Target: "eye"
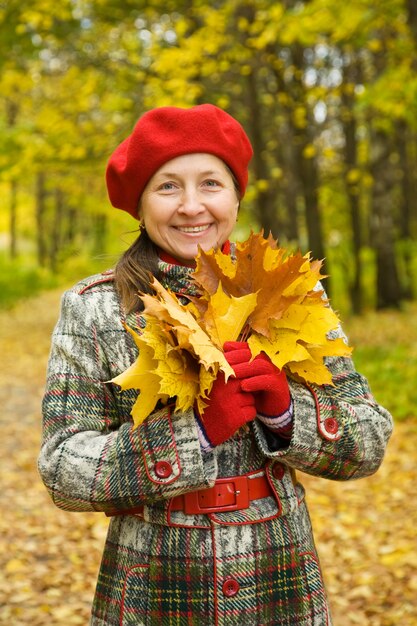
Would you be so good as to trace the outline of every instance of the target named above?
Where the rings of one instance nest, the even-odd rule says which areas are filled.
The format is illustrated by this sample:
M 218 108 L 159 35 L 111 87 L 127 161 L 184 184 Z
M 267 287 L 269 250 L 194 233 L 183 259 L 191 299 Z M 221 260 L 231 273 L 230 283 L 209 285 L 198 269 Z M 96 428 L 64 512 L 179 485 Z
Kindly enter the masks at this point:
M 176 189 L 176 185 L 173 182 L 167 181 L 158 186 L 158 190 L 161 191 L 172 191 Z
M 205 181 L 204 181 L 203 185 L 211 188 L 215 188 L 220 186 L 220 183 L 217 181 L 213 179 L 209 179 Z

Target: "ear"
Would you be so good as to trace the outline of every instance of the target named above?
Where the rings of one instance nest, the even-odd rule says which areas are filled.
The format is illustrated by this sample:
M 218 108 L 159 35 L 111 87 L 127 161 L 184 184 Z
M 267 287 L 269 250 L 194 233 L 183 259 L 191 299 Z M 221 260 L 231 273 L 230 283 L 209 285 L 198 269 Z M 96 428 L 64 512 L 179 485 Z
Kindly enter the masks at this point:
M 141 202 L 139 201 L 137 209 L 137 218 L 139 222 L 139 231 L 142 232 L 145 228 L 144 222 L 143 219 L 143 214 L 141 206 Z

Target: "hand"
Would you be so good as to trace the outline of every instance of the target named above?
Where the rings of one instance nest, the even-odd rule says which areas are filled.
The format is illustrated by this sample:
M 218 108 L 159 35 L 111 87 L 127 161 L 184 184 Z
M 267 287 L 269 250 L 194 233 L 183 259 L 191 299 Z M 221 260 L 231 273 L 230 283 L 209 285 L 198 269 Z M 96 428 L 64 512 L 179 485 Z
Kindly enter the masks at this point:
M 243 391 L 254 393 L 256 408 L 262 414 L 268 416 L 277 416 L 288 410 L 291 398 L 285 373 L 274 365 L 266 354 L 262 353 L 258 355 L 252 360 L 250 349 L 246 342 L 226 342 L 224 346 L 225 355 L 229 363 L 235 370 L 236 377 L 242 381 L 241 386 Z
M 287 411 L 290 405 L 291 398 L 287 380 L 285 373 L 273 365 L 271 361 L 262 355 L 258 355 L 251 364 L 252 368 L 250 377 L 246 377 L 241 383 L 242 390 L 255 394 L 255 404 L 258 412 L 265 416 L 278 416 Z
M 205 451 L 211 450 L 231 437 L 244 424 L 255 419 L 256 415 L 255 401 L 253 394 L 241 390 L 241 381 L 235 378 L 230 378 L 225 382 L 224 374 L 220 374 L 214 383 L 209 396 L 208 404 L 201 416 L 195 407 L 194 411 L 198 425 L 200 442 Z
M 292 429 L 293 408 L 288 383 L 285 373 L 277 368 L 264 353 L 259 354 L 251 361 L 252 357 L 248 344 L 244 342 L 227 342 L 224 346 L 226 357 L 230 364 L 234 367 L 237 378 L 241 380 L 241 387 L 243 391 L 254 393 L 255 399 L 255 405 L 261 421 L 269 428 L 281 436 L 286 438 L 291 435 Z

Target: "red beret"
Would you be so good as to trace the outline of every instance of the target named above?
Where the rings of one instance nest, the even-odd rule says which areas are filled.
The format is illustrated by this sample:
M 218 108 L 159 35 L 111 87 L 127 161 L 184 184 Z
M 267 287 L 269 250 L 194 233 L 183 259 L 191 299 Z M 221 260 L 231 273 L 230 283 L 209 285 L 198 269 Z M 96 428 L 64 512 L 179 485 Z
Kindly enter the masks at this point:
M 225 111 L 211 104 L 203 104 L 186 109 L 174 107 L 163 107 L 154 109 L 144 114 L 139 120 L 130 136 L 121 143 L 112 154 L 107 165 L 106 176 L 107 187 L 110 200 L 113 206 L 126 211 L 136 218 L 139 200 L 147 183 L 156 171 L 166 162 L 179 156 L 192 153 L 207 153 L 215 155 L 226 163 L 235 175 L 242 196 L 244 195 L 248 180 L 248 165 L 253 153 L 250 142 L 241 125 Z

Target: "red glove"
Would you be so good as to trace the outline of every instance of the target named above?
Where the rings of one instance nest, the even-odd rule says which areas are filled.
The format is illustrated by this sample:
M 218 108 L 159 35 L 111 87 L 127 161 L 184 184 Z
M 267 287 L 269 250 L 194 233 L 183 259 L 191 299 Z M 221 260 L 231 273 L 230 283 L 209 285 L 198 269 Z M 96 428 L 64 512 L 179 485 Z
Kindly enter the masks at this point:
M 241 380 L 241 389 L 246 392 L 253 393 L 255 397 L 255 404 L 260 420 L 273 430 L 282 436 L 290 435 L 292 427 L 292 418 L 293 414 L 291 397 L 286 376 L 284 372 L 276 367 L 265 354 L 259 354 L 251 361 L 251 354 L 248 344 L 244 342 L 226 342 L 224 348 L 227 360 L 235 369 L 236 377 Z
M 214 383 L 209 398 L 208 405 L 201 416 L 195 407 L 195 411 L 200 441 L 203 450 L 208 451 L 227 440 L 244 424 L 256 418 L 255 400 L 253 394 L 245 392 L 241 389 L 241 381 L 235 378 L 229 378 L 226 384 L 224 375 L 220 374 Z

